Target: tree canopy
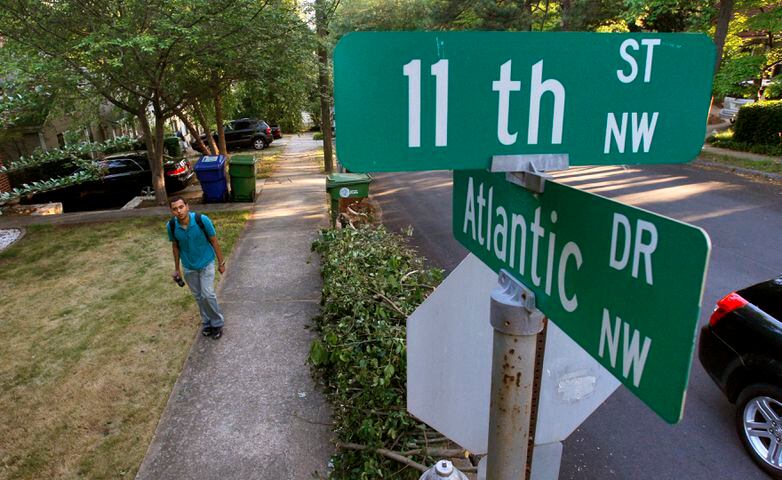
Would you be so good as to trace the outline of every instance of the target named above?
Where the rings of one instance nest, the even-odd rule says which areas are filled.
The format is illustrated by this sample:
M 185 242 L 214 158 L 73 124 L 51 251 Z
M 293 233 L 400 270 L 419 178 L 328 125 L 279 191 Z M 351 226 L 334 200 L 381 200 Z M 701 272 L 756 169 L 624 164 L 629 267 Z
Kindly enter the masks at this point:
M 185 115 L 185 110 L 206 101 L 214 103 L 219 118 L 222 96 L 242 81 L 272 82 L 275 71 L 287 70 L 286 61 L 297 62 L 306 52 L 307 27 L 298 15 L 296 3 L 289 0 L 168 0 L 162 3 L 137 0 L 71 1 L 42 2 L 38 0 L 0 0 L 0 33 L 6 40 L 6 48 L 11 45 L 26 49 L 28 56 L 38 58 L 46 75 L 62 72 L 79 79 L 75 88 L 86 94 L 98 95 L 115 106 L 136 116 L 141 126 L 152 163 L 153 181 L 158 202 L 165 203 L 162 166 L 164 121 L 175 115 Z

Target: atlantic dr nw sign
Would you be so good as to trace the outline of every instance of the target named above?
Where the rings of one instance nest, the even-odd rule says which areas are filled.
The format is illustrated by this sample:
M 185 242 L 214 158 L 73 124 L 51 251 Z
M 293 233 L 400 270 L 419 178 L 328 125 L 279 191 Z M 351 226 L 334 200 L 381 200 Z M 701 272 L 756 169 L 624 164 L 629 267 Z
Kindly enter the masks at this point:
M 340 163 L 355 172 L 486 169 L 494 155 L 540 154 L 567 154 L 570 165 L 677 163 L 691 161 L 700 151 L 705 132 L 715 53 L 714 45 L 707 36 L 698 34 L 629 34 L 550 32 L 356 32 L 342 37 L 334 52 L 335 122 L 339 136 L 337 151 Z
M 505 269 L 535 293 L 537 306 L 553 322 L 666 421 L 676 424 L 681 418 L 690 369 L 710 246 L 708 235 L 699 228 L 554 182 L 547 182 L 544 194 L 535 194 L 506 180 L 505 175 L 480 171 L 456 171 L 454 175 L 453 202 L 453 229 L 456 239 L 494 271 Z

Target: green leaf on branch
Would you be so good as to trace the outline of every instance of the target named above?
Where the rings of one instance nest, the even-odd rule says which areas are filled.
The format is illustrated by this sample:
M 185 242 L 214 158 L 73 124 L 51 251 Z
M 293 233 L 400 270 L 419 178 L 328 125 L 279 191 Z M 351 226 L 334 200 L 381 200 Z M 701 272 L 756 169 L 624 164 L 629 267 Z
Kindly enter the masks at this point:
M 309 360 L 314 372 L 322 381 L 332 405 L 336 434 L 340 442 L 356 442 L 372 447 L 361 451 L 342 449 L 332 458 L 334 469 L 331 475 L 332 479 L 385 478 L 417 479 L 421 473 L 410 469 L 400 470 L 399 464 L 378 454 L 376 449 L 392 449 L 398 445 L 414 445 L 424 426 L 406 413 L 406 385 L 405 312 L 413 312 L 441 281 L 443 276 L 442 270 L 427 268 L 423 259 L 410 248 L 403 237 L 390 233 L 382 227 L 361 227 L 360 229 L 324 230 L 313 244 L 313 250 L 321 254 L 323 282 L 321 314 L 313 320 L 319 337 L 311 346 Z M 430 464 L 435 460 L 423 454 L 415 458 L 416 463 Z

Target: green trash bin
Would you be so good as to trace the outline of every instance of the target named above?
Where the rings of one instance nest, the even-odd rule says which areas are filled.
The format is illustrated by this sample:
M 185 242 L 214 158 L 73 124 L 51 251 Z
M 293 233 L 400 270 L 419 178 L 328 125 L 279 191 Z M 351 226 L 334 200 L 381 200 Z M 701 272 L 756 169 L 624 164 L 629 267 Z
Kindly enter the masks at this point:
M 371 175 L 367 174 L 345 173 L 334 173 L 328 175 L 326 179 L 326 188 L 331 200 L 331 217 L 332 225 L 335 224 L 337 216 L 340 211 L 340 199 L 363 198 L 368 197 L 369 185 L 372 180 Z
M 236 202 L 242 201 L 247 202 L 254 202 L 256 197 L 256 158 L 252 155 L 235 155 L 229 161 L 229 170 L 231 185 L 231 190 L 232 200 Z

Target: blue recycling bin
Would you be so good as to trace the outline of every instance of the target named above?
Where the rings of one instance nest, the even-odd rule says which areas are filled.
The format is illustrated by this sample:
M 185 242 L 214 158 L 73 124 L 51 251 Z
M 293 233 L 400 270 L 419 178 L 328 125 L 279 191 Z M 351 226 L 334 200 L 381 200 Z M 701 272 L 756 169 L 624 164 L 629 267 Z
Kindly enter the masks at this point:
M 197 177 L 202 188 L 204 202 L 225 202 L 228 198 L 227 181 L 225 169 L 225 165 L 226 159 L 225 155 L 203 155 L 199 159 L 194 168 Z

